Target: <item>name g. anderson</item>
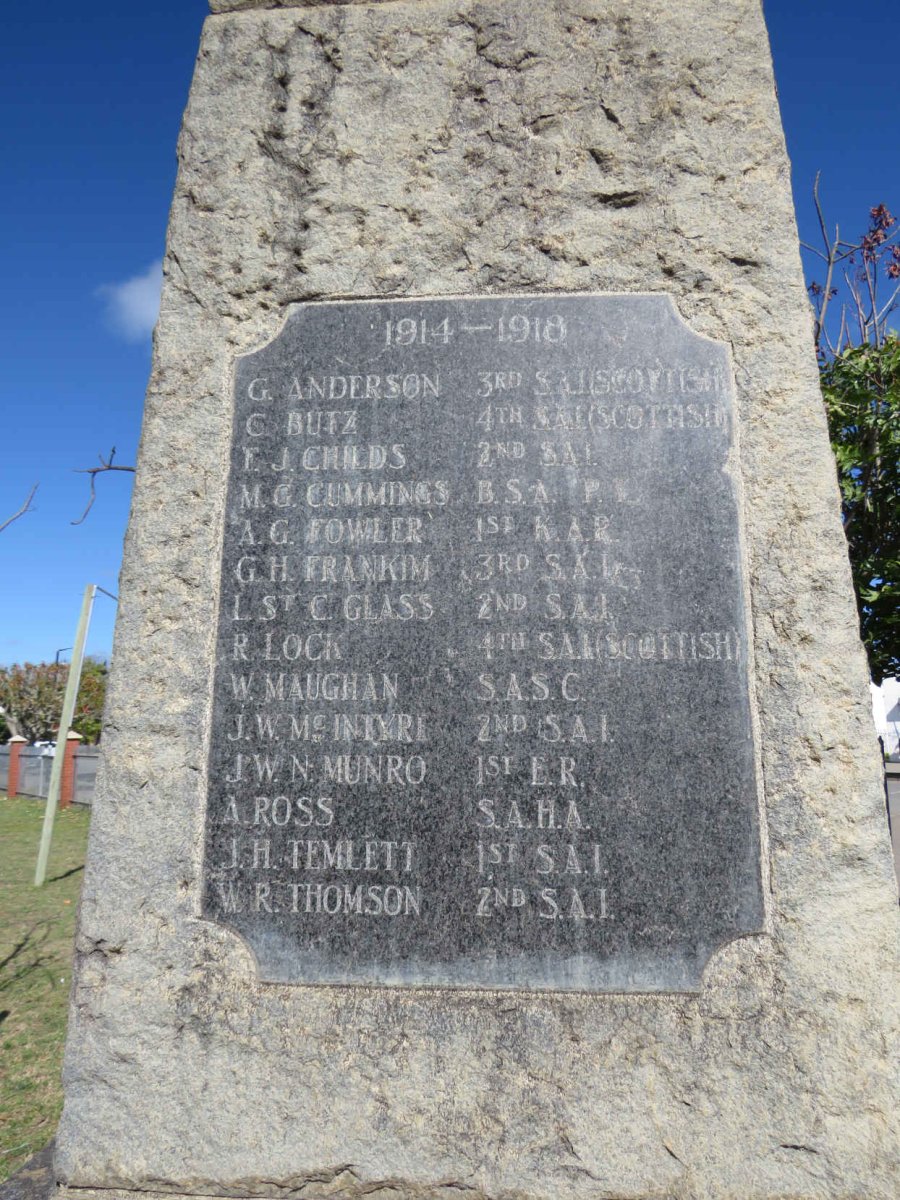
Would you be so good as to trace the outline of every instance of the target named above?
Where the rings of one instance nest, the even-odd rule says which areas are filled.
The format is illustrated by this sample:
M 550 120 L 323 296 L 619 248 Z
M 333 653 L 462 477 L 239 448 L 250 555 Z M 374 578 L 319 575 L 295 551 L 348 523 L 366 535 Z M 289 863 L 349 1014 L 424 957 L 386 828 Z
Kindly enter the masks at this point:
M 275 400 L 306 401 L 322 400 L 327 402 L 378 400 L 414 400 L 440 396 L 440 374 L 407 373 L 382 375 L 370 374 L 333 375 L 294 377 L 287 392 L 275 394 L 269 390 L 267 377 L 253 379 L 246 388 L 249 399 L 259 402 Z

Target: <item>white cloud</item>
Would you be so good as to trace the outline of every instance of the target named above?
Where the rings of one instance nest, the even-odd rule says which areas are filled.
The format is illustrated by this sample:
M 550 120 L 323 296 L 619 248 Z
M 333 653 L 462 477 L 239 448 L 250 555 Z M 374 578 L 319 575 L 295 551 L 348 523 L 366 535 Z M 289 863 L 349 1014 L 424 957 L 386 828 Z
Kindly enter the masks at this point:
M 158 318 L 162 277 L 162 262 L 158 259 L 144 272 L 118 283 L 104 285 L 97 289 L 97 294 L 105 300 L 107 319 L 113 330 L 129 341 L 141 341 L 150 336 Z

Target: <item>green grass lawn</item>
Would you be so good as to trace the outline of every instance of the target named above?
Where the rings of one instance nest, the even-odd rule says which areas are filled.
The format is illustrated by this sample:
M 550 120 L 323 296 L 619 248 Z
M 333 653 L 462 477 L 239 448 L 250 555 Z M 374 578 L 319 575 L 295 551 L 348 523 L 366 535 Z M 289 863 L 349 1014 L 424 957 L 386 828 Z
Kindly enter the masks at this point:
M 44 801 L 0 797 L 0 1183 L 53 1137 L 63 1101 L 60 1076 L 68 1003 L 75 918 L 82 877 L 90 810 L 73 808 L 57 813 L 46 883 L 39 889 L 32 886 L 44 809 Z

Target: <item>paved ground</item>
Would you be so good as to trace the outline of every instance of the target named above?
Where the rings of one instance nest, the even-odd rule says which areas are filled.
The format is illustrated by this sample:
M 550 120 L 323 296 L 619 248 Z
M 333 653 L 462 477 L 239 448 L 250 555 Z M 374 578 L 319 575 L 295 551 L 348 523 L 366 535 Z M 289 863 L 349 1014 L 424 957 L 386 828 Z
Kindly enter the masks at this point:
M 0 1186 L 0 1200 L 48 1200 L 53 1190 L 53 1180 L 51 1171 L 54 1142 L 51 1141 L 12 1176 Z

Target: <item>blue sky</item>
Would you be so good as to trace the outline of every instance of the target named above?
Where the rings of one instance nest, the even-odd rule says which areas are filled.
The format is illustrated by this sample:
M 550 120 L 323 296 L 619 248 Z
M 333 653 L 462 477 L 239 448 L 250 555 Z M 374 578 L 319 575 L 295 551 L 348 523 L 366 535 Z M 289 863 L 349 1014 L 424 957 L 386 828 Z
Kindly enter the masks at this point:
M 73 469 L 92 465 L 115 444 L 118 462 L 134 463 L 150 357 L 149 323 L 175 171 L 175 146 L 207 0 L 157 0 L 145 6 L 116 0 L 41 0 L 33 5 L 11 4 L 2 21 L 0 226 L 4 231 L 5 285 L 0 293 L 0 402 L 3 422 L 0 521 L 18 507 L 35 481 L 41 482 L 33 511 L 0 533 L 0 662 L 52 660 L 57 650 L 71 645 L 84 585 L 91 581 L 115 593 L 130 496 L 130 475 L 100 476 L 97 503 L 84 525 L 73 526 L 87 499 L 88 480 Z M 767 0 L 767 13 L 802 236 L 812 241 L 817 234 L 810 193 L 818 169 L 828 212 L 847 234 L 860 232 L 874 203 L 900 211 L 900 159 L 895 148 L 900 104 L 896 44 L 889 18 L 844 0 Z M 96 601 L 88 651 L 103 656 L 110 651 L 115 605 L 101 594 Z

